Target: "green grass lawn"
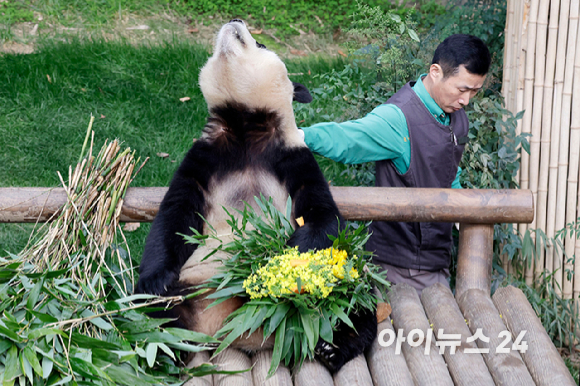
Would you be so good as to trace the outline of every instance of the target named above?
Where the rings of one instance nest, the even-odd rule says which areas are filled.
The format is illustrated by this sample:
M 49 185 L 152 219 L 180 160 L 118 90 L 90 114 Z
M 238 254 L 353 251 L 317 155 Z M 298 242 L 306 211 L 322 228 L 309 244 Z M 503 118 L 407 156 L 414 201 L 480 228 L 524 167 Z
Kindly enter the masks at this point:
M 144 45 L 134 46 L 123 42 L 83 41 L 77 39 L 69 42 L 45 41 L 33 55 L 0 55 L 0 148 L 0 186 L 60 186 L 56 171 L 66 176 L 69 165 L 77 162 L 91 114 L 95 116 L 95 147 L 100 148 L 105 139 L 119 138 L 126 146 L 136 150 L 137 156 L 151 158 L 131 186 L 167 186 L 175 170 L 192 143 L 193 138 L 198 137 L 206 121 L 207 108 L 197 84 L 198 71 L 209 56 L 208 48 L 177 41 L 153 46 Z M 291 79 L 314 87 L 317 80 L 313 75 L 329 71 L 334 66 L 343 66 L 343 61 L 316 59 L 288 62 L 289 73 L 304 75 L 293 75 Z M 33 226 L 22 224 L 0 224 L 0 253 L 21 251 Z M 128 234 L 133 256 L 139 258 L 149 226 L 145 223 L 138 231 Z M 343 167 L 327 160 L 320 161 L 328 177 L 336 182 Z M 332 101 L 326 100 L 314 104 L 321 113 L 338 112 L 341 107 Z M 170 157 L 162 158 L 155 154 L 162 152 L 168 153 Z M 178 99 L 187 95 L 190 101 L 184 103 Z M 304 125 L 316 122 L 315 116 L 311 122 L 303 122 Z

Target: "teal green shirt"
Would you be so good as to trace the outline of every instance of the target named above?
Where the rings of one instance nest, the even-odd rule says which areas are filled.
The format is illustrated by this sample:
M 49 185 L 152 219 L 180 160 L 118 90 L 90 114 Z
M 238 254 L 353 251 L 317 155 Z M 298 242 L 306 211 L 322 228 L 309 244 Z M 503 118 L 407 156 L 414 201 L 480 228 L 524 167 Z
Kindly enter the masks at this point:
M 404 115 L 398 106 L 390 104 L 381 104 L 363 118 L 339 123 L 333 122 L 320 123 L 303 129 L 307 146 L 314 152 L 342 163 L 356 164 L 390 159 L 400 174 L 404 174 L 410 166 L 411 154 L 411 148 L 407 123 Z M 441 124 L 449 125 L 450 117 L 441 109 L 430 95 L 423 84 L 422 79 L 426 74 L 422 74 L 413 87 L 413 89 L 427 108 Z M 460 167 L 451 188 L 461 188 L 459 181 Z

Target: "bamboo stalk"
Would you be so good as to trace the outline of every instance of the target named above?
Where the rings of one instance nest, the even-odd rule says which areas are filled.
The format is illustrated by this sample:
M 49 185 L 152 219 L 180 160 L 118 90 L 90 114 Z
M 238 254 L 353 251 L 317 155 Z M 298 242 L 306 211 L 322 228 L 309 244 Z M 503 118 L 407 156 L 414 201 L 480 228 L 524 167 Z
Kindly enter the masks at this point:
M 526 48 L 526 54 L 525 77 L 524 88 L 525 92 L 524 101 L 525 113 L 523 119 L 522 133 L 531 133 L 533 101 L 535 66 L 535 60 L 536 36 L 538 15 L 540 0 L 531 0 L 531 5 L 529 14 L 528 33 Z M 520 187 L 523 189 L 529 189 L 529 155 L 523 151 L 522 156 Z
M 568 33 L 568 41 L 564 77 L 560 131 L 560 140 L 558 170 L 558 176 L 556 205 L 558 209 L 556 216 L 555 229 L 559 230 L 565 228 L 565 221 L 566 213 L 565 209 L 566 201 L 566 190 L 568 166 L 568 159 L 570 128 L 570 121 L 572 94 L 572 86 L 574 71 L 574 63 L 577 46 L 577 39 L 579 4 L 579 0 L 572 0 L 570 11 L 570 21 Z M 558 295 L 561 295 L 562 281 L 563 253 L 556 248 L 554 256 L 554 271 L 559 270 L 554 276 L 555 280 L 555 290 Z
M 522 41 L 522 50 L 521 54 L 524 58 L 520 67 L 520 81 L 518 97 L 518 111 L 525 110 L 524 116 L 518 125 L 519 128 L 518 133 L 530 133 L 531 129 L 531 115 L 533 87 L 533 81 L 535 46 L 536 25 L 539 0 L 526 0 L 524 7 L 525 40 Z M 522 149 L 521 154 L 521 160 L 519 176 L 520 188 L 527 189 L 529 185 L 529 154 Z M 519 224 L 519 231 L 523 234 L 527 228 L 527 224 Z
M 514 1 L 514 25 L 512 29 L 514 35 L 512 47 L 513 52 L 512 61 L 511 78 L 513 79 L 510 98 L 511 109 L 510 111 L 515 115 L 518 111 L 518 95 L 520 84 L 520 67 L 524 58 L 522 54 L 522 40 L 527 38 L 527 35 L 524 36 L 524 27 L 524 6 L 525 2 L 519 1 Z M 518 176 L 518 182 L 519 180 L 519 174 Z
M 511 111 L 512 105 L 509 100 L 511 93 L 511 84 L 512 84 L 510 75 L 513 64 L 513 53 L 512 48 L 514 36 L 513 32 L 515 29 L 514 16 L 515 0 L 507 0 L 507 10 L 506 21 L 504 29 L 504 38 L 505 36 L 504 45 L 503 70 L 502 88 L 501 92 L 506 104 L 506 108 Z
M 531 128 L 530 149 L 529 174 L 529 182 L 535 203 L 537 199 L 540 152 L 540 143 L 542 128 L 541 124 L 542 120 L 542 108 L 546 58 L 546 44 L 549 8 L 550 4 L 550 0 L 540 0 L 536 25 L 535 67 L 532 111 L 530 111 L 532 117 Z M 532 260 L 530 266 L 526 268 L 525 280 L 528 285 L 532 285 L 533 281 L 535 260 Z M 532 228 L 536 228 L 536 217 L 530 226 Z
M 568 181 L 567 201 L 566 208 L 567 212 L 566 217 L 566 224 L 573 223 L 577 220 L 577 206 L 578 198 L 577 194 L 578 188 L 578 177 L 580 157 L 580 64 L 580 49 L 576 49 L 574 67 L 574 79 L 572 101 L 573 108 L 571 115 L 570 138 L 570 147 Z M 566 272 L 576 268 L 580 268 L 580 263 L 572 265 L 571 260 L 573 256 L 575 247 L 575 234 L 567 231 L 565 243 L 565 252 L 566 260 L 564 266 L 564 287 L 563 294 L 564 298 L 571 299 L 573 290 L 572 281 L 568 280 L 568 276 Z M 580 32 L 577 32 L 576 42 L 580 41 Z
M 546 67 L 544 83 L 544 90 L 542 118 L 542 128 L 540 152 L 541 159 L 538 184 L 536 224 L 537 228 L 545 231 L 546 225 L 548 185 L 548 178 L 550 159 L 550 146 L 551 132 L 552 106 L 554 83 L 554 78 L 556 63 L 556 56 L 558 37 L 558 31 L 560 0 L 552 0 L 550 6 L 550 18 L 548 32 L 548 51 L 546 55 Z M 535 280 L 540 276 L 544 269 L 545 255 L 542 247 L 535 269 L 534 276 Z
M 553 97 L 550 148 L 549 177 L 548 188 L 549 186 L 546 220 L 546 234 L 549 238 L 553 238 L 555 234 L 556 201 L 557 195 L 560 134 L 561 117 L 564 75 L 568 33 L 568 28 L 570 13 L 570 0 L 562 0 L 561 4 L 558 33 L 556 70 L 554 80 L 554 92 Z M 549 273 L 553 273 L 554 251 L 554 245 L 550 243 L 546 252 L 545 265 L 545 270 Z

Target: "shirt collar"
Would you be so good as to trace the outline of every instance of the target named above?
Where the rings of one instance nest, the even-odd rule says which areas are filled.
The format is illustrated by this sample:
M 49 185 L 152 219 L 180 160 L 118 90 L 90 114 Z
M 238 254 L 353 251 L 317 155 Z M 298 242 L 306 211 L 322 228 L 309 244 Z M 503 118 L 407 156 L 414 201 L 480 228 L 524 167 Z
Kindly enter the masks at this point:
M 413 87 L 414 90 L 431 114 L 439 120 L 444 121 L 448 118 L 445 113 L 434 100 L 426 89 L 421 79 L 428 74 L 421 74 Z

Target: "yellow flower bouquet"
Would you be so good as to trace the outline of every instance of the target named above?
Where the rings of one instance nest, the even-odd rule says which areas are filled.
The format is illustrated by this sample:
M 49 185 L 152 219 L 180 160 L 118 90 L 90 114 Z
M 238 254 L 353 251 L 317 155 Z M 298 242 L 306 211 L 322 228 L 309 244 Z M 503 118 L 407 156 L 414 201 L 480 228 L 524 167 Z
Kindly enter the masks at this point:
M 244 334 L 250 335 L 261 327 L 265 340 L 274 334 L 275 338 L 272 363 L 268 375 L 273 374 L 281 362 L 299 367 L 306 358 L 313 358 L 315 347 L 320 338 L 332 345 L 334 329 L 339 321 L 353 328 L 349 314 L 364 309 L 375 311 L 377 302 L 381 300 L 375 294 L 376 287 L 383 298 L 389 285 L 383 274 L 370 260 L 371 254 L 363 249 L 368 237 L 367 224 L 347 224 L 336 238 L 329 236 L 334 242 L 331 248 L 303 253 L 299 253 L 297 248 L 290 248 L 285 244 L 294 231 L 290 221 L 291 202 L 288 198 L 286 215 L 279 212 L 272 203 L 262 197 L 256 200 L 262 214 L 247 205 L 238 217 L 230 214 L 228 222 L 234 235 L 234 241 L 221 245 L 215 250 L 225 251 L 230 257 L 224 260 L 220 272 L 209 280 L 206 287 L 216 291 L 207 297 L 215 300 L 214 305 L 233 297 L 241 297 L 247 299 L 243 306 L 232 313 L 216 336 L 223 340 L 216 351 L 216 355 Z M 184 236 L 188 242 L 201 243 L 209 237 L 217 239 L 217 235 L 203 235 L 194 232 L 194 236 Z

